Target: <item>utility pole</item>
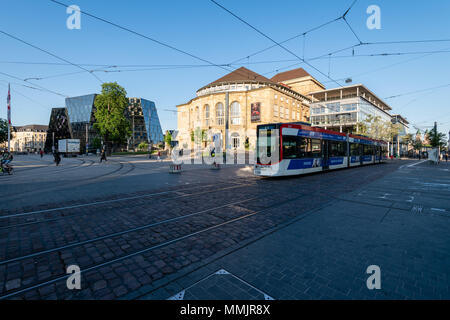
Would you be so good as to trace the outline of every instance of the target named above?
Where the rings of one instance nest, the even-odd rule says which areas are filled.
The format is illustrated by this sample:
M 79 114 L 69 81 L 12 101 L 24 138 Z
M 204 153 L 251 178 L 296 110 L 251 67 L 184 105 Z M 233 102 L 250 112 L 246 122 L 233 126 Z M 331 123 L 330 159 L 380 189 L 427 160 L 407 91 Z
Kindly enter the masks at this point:
M 85 147 L 86 151 L 86 155 L 88 155 L 88 125 L 90 124 L 86 123 L 86 143 Z
M 229 139 L 228 135 L 229 127 L 229 92 L 226 92 L 225 97 L 225 152 L 226 154 L 229 148 Z

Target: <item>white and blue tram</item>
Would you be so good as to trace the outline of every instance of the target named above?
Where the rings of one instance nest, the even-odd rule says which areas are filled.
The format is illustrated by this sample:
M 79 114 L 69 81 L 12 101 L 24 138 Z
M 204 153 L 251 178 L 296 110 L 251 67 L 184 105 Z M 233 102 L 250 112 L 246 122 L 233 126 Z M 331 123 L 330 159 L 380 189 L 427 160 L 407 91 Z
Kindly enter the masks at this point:
M 275 176 L 298 175 L 322 171 L 379 163 L 386 160 L 388 147 L 386 142 L 372 139 L 367 137 L 357 135 L 341 133 L 311 126 L 305 123 L 280 123 L 274 124 L 258 125 L 257 130 L 257 159 L 254 170 L 254 175 L 265 176 Z M 278 148 L 278 158 L 273 156 Z

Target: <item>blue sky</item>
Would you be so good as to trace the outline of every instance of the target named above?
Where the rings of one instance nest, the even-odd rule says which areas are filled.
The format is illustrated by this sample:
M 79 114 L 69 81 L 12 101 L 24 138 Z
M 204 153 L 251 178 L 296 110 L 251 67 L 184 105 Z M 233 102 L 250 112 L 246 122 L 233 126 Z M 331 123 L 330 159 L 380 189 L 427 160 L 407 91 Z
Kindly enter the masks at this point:
M 129 1 L 85 0 L 60 0 L 65 3 L 78 5 L 81 9 L 154 38 L 218 64 L 228 63 L 244 57 L 241 64 L 268 77 L 294 63 L 304 68 L 329 88 L 337 86 L 318 72 L 296 61 L 264 63 L 259 62 L 297 59 L 278 47 L 246 59 L 248 55 L 270 46 L 271 42 L 207 0 Z M 81 30 L 66 29 L 67 14 L 64 8 L 47 0 L 0 0 L 2 4 L 0 14 L 0 30 L 10 33 L 77 64 L 108 65 L 206 65 L 204 63 L 86 16 L 81 16 Z M 73 96 L 100 92 L 100 82 L 87 72 L 55 77 L 51 76 L 81 71 L 72 65 L 17 64 L 12 62 L 61 63 L 57 59 L 0 34 L 0 71 L 21 79 L 51 77 L 43 80 L 29 80 L 29 84 L 0 73 L 1 119 L 6 117 L 7 82 L 11 82 L 12 90 L 13 124 L 20 125 L 35 123 L 48 124 L 51 107 L 64 107 L 64 97 L 27 87 L 37 85 L 68 96 Z M 352 50 L 336 53 L 334 58 L 310 61 L 314 66 L 334 79 L 351 77 L 354 83 L 362 83 L 382 98 L 429 88 L 450 84 L 450 52 L 376 57 L 351 57 Z M 450 39 L 450 1 L 358 0 L 346 18 L 362 42 L 435 39 Z M 151 67 L 118 67 L 84 66 L 88 69 L 119 70 L 123 72 L 96 72 L 104 82 L 116 81 L 126 89 L 129 96 L 141 97 L 155 101 L 163 130 L 176 128 L 176 114 L 165 109 L 175 110 L 175 105 L 186 102 L 195 96 L 195 90 L 224 75 L 226 71 L 214 66 L 152 70 L 143 70 Z M 349 7 L 353 0 L 321 0 L 311 1 L 287 0 L 280 2 L 264 0 L 217 0 L 222 4 L 277 41 L 282 41 L 339 16 Z M 386 100 L 393 108 L 393 113 L 399 113 L 421 128 L 430 127 L 436 119 L 440 130 L 447 133 L 450 129 L 449 86 Z M 342 19 L 307 35 L 303 54 L 303 36 L 283 44 L 296 54 L 308 59 L 359 43 Z M 450 41 L 444 42 L 361 46 L 355 49 L 355 55 L 372 54 L 376 53 L 450 51 Z M 381 8 L 381 30 L 370 30 L 366 27 L 367 7 L 374 4 Z

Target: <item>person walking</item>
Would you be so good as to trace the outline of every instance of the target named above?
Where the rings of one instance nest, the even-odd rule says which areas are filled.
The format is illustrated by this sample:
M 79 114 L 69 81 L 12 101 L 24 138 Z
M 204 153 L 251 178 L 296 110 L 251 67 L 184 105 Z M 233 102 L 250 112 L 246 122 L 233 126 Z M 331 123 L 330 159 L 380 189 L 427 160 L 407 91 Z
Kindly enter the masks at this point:
M 44 151 L 43 151 L 40 147 L 39 152 L 41 159 L 43 158 Z
M 448 150 L 445 154 L 445 161 L 448 162 Z
M 105 163 L 107 160 L 106 156 L 106 152 L 105 149 L 102 149 L 101 153 L 100 162 L 101 163 L 104 159 Z
M 157 159 L 159 163 L 161 160 L 160 155 L 161 157 L 161 153 L 162 152 L 158 151 L 157 155 Z
M 56 166 L 60 166 L 59 165 L 61 161 L 61 157 L 58 151 L 55 151 L 54 154 L 54 161 L 56 164 Z

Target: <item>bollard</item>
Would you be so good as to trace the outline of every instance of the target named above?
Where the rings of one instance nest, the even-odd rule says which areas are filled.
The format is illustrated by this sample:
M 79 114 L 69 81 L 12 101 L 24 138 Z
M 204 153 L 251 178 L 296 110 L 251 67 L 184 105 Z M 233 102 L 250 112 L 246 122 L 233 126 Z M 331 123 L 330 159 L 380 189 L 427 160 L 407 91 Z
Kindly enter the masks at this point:
M 169 172 L 172 173 L 181 173 L 181 164 L 170 164 L 170 168 Z

